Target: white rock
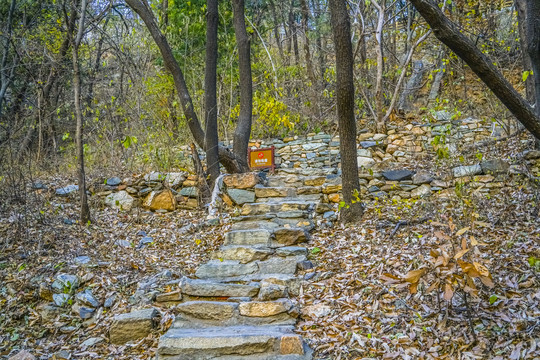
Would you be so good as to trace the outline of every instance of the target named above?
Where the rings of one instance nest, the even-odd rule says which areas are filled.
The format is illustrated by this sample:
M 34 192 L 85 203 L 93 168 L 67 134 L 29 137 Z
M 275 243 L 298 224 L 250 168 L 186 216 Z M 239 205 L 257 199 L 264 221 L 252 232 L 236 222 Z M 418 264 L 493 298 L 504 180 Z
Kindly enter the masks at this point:
M 125 211 L 129 211 L 132 207 L 134 202 L 134 198 L 125 191 L 118 191 L 120 192 L 113 193 L 107 196 L 105 200 L 106 205 L 110 206 L 110 207 L 119 209 Z

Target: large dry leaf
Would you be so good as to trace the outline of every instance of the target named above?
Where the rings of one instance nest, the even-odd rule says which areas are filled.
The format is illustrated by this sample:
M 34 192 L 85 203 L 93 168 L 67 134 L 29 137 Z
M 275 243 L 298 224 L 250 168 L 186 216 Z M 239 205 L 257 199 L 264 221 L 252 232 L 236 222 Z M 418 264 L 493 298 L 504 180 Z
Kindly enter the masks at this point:
M 455 260 L 457 260 L 464 256 L 470 249 L 462 249 L 464 250 L 460 250 L 454 257 Z
M 454 293 L 451 284 L 447 282 L 445 285 L 444 295 L 444 299 L 448 301 L 450 301 L 452 298 Z
M 423 268 L 421 269 L 413 270 L 407 273 L 402 279 L 412 284 L 416 283 L 420 280 L 421 276 L 425 273 L 426 269 L 427 268 Z
M 481 276 L 488 277 L 490 276 L 489 270 L 483 265 L 477 262 L 473 262 L 473 264 L 476 270 Z

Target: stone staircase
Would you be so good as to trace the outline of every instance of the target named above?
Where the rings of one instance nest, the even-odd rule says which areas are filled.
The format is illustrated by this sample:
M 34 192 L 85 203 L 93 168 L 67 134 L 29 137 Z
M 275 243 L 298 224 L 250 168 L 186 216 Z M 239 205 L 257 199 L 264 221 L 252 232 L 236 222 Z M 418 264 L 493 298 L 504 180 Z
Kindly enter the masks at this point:
M 180 285 L 183 301 L 175 307 L 178 314 L 170 330 L 160 338 L 157 354 L 157 360 L 211 359 L 296 360 L 312 359 L 312 352 L 300 335 L 294 333 L 294 326 L 300 311 L 293 298 L 299 294 L 302 279 L 296 275 L 298 270 L 313 266 L 307 259 L 307 249 L 303 246 L 309 239 L 309 231 L 315 226 L 311 218 L 318 201 L 312 198 L 302 198 L 295 187 L 286 185 L 279 176 L 273 176 L 264 187 L 259 185 L 255 188 L 259 202 L 244 204 L 239 216 L 234 217 L 230 231 L 226 233 L 224 245 L 212 255 L 213 259 L 199 267 L 195 274 L 197 279 L 183 279 Z

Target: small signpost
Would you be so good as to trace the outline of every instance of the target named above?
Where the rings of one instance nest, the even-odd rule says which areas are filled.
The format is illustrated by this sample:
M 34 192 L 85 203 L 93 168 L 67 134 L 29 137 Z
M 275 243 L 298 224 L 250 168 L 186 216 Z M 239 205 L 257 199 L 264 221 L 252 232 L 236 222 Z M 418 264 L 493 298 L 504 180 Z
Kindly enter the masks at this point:
M 274 150 L 276 149 L 272 146 L 268 148 L 252 149 L 248 149 L 248 157 L 249 165 L 251 169 L 259 169 L 270 168 L 273 173 L 275 169 Z

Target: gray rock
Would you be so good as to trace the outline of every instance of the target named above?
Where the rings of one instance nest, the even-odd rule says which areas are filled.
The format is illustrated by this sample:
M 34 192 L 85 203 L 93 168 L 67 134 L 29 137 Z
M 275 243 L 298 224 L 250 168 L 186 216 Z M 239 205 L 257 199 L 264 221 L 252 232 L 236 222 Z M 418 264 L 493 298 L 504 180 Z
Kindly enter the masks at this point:
M 116 294 L 114 294 L 108 297 L 107 298 L 104 303 L 104 307 L 107 308 L 111 308 L 114 304 L 116 301 Z
M 37 190 L 46 190 L 47 188 L 48 187 L 44 184 L 40 182 L 34 182 L 32 185 L 32 189 Z
M 125 211 L 130 211 L 133 206 L 134 202 L 134 198 L 126 191 L 123 190 L 118 192 L 112 193 L 105 198 L 105 204 L 110 207 Z
M 539 159 L 540 157 L 540 150 L 531 150 L 524 153 L 524 158 L 527 160 L 532 160 Z
M 139 249 L 145 246 L 146 245 L 150 244 L 154 242 L 153 238 L 149 236 L 143 236 L 145 237 L 141 238 L 137 247 Z
M 238 307 L 238 303 L 231 302 L 209 301 L 188 301 L 176 306 L 176 310 L 183 314 L 199 319 L 208 320 L 225 320 L 232 317 L 236 308 Z
M 209 297 L 252 297 L 258 294 L 259 288 L 256 284 L 252 284 L 246 285 L 242 284 L 226 283 L 216 282 L 205 280 L 197 280 L 184 278 L 181 283 L 180 287 L 183 294 L 192 296 Z
M 417 198 L 426 197 L 431 195 L 431 186 L 427 184 L 422 184 L 417 188 L 411 191 L 411 195 L 413 198 Z
M 490 160 L 482 161 L 480 165 L 484 174 L 491 174 L 495 175 L 500 174 L 507 173 L 509 168 L 509 164 L 503 160 L 501 159 L 494 159 Z
M 373 193 L 377 192 L 381 190 L 378 186 L 374 185 L 373 185 L 368 188 L 368 192 Z
M 398 181 L 407 180 L 411 179 L 415 172 L 405 169 L 401 169 L 403 170 L 391 170 L 382 172 L 383 177 L 387 180 L 392 181 Z
M 91 347 L 103 341 L 104 339 L 100 337 L 93 337 L 89 338 L 82 343 L 81 342 L 81 347 L 84 349 Z
M 323 218 L 326 219 L 332 219 L 336 218 L 336 212 L 334 211 L 326 211 L 325 213 L 324 211 Z
M 109 331 L 110 341 L 114 344 L 120 344 L 146 337 L 152 330 L 154 328 L 156 319 L 159 315 L 158 311 L 153 308 L 140 310 L 115 316 Z
M 227 190 L 227 192 L 230 197 L 236 204 L 241 205 L 248 203 L 253 203 L 255 200 L 255 192 L 247 190 L 239 189 L 232 189 L 232 188 Z
M 95 308 L 99 307 L 101 304 L 93 295 L 91 290 L 87 289 L 83 292 L 79 292 L 76 296 L 77 301 L 84 305 L 89 306 Z
M 303 260 L 305 261 L 298 262 L 297 266 L 298 270 L 303 271 L 307 270 L 312 269 L 315 267 L 313 263 L 312 262 L 308 260 Z
M 117 240 L 116 239 L 115 244 L 122 247 L 127 248 L 131 247 L 131 242 L 130 242 L 126 240 Z
M 478 164 L 474 164 L 476 165 L 465 166 L 461 166 L 453 168 L 453 173 L 454 177 L 458 177 L 471 176 L 478 175 L 482 173 L 482 169 L 480 165 Z
M 288 256 L 307 256 L 307 250 L 305 247 L 297 246 L 288 246 L 286 247 L 277 248 L 276 251 L 276 255 L 281 256 L 287 257 Z
M 452 117 L 451 113 L 445 110 L 441 110 L 433 113 L 433 117 L 438 121 L 449 121 L 453 118 Z
M 183 196 L 195 198 L 199 197 L 198 196 L 198 188 L 196 187 L 185 187 L 180 191 L 180 195 Z
M 258 262 L 258 269 L 261 274 L 295 274 L 297 266 L 298 261 L 296 257 L 287 257 L 283 258 L 272 258 L 268 260 Z
M 230 326 L 228 327 L 215 327 L 186 329 L 182 328 L 171 329 L 165 335 L 160 338 L 157 354 L 159 359 L 191 360 L 193 359 L 204 360 L 221 358 L 225 356 L 231 359 L 250 358 L 256 359 L 261 354 L 272 351 L 276 344 L 280 343 L 282 336 L 292 335 L 292 329 L 281 326 Z
M 79 280 L 78 276 L 74 275 L 66 274 L 62 273 L 57 275 L 56 279 L 51 286 L 54 291 L 58 293 L 73 292 L 79 285 Z
M 373 147 L 379 144 L 375 141 L 361 141 L 360 144 L 362 147 L 363 148 L 368 148 Z
M 359 168 L 364 168 L 368 169 L 372 167 L 375 163 L 375 161 L 373 158 L 369 157 L 366 157 L 361 156 L 357 157 L 357 163 Z
M 238 245 L 231 245 L 229 246 L 223 246 L 214 254 L 214 258 L 222 260 L 237 260 L 243 264 L 251 262 L 257 260 L 264 260 L 274 252 L 268 248 L 262 248 L 246 246 Z
M 106 184 L 110 186 L 116 186 L 120 185 L 122 181 L 121 180 L 119 177 L 112 177 L 106 180 Z
M 252 274 L 258 271 L 258 267 L 256 262 L 246 264 L 242 264 L 238 261 L 230 260 L 218 261 L 220 260 L 212 260 L 202 265 L 197 269 L 195 276 L 201 279 L 218 278 L 222 278 L 240 276 Z
M 79 186 L 77 185 L 68 185 L 68 186 L 57 189 L 56 190 L 56 195 L 59 196 L 67 196 L 71 193 L 75 192 L 79 190 Z
M 433 180 L 433 176 L 427 172 L 422 171 L 417 173 L 412 176 L 412 180 L 414 185 L 419 185 L 427 183 L 431 183 Z
M 95 313 L 95 309 L 94 308 L 80 307 L 79 310 L 79 315 L 81 318 L 82 319 L 87 320 L 85 319 L 90 319 L 94 314 Z
M 281 298 L 287 297 L 287 287 L 283 285 L 274 284 L 270 283 L 262 283 L 258 296 L 258 299 L 262 301 L 270 301 L 275 300 Z
M 225 245 L 268 245 L 270 241 L 271 237 L 271 231 L 264 229 L 254 229 L 252 230 L 241 230 L 231 231 L 226 234 L 225 241 Z
M 62 293 L 60 294 L 53 294 L 53 300 L 55 304 L 56 305 L 60 307 L 61 307 L 67 304 L 70 299 L 70 295 L 68 294 Z
M 287 246 L 291 246 L 308 240 L 309 236 L 306 230 L 298 227 L 285 227 L 274 230 L 274 234 L 276 242 L 282 245 Z
M 74 262 L 78 265 L 83 265 L 87 264 L 91 261 L 90 257 L 86 256 L 79 256 L 74 259 Z
M 17 353 L 17 354 L 10 357 L 9 358 L 8 360 L 36 360 L 36 357 L 26 350 L 22 350 Z

